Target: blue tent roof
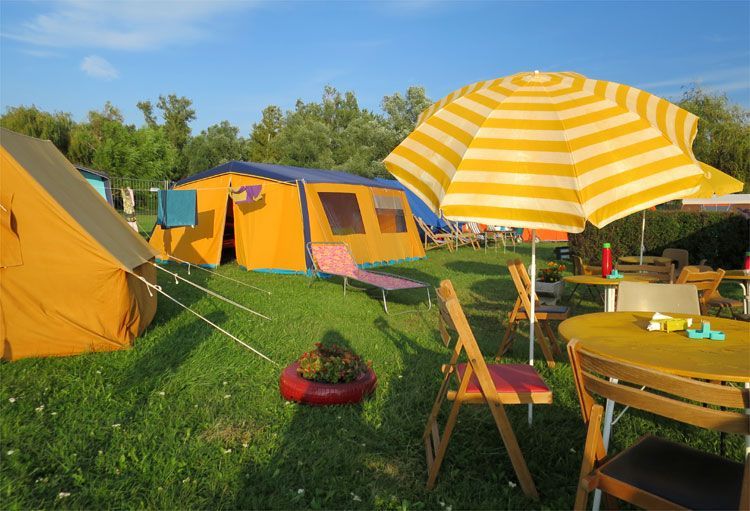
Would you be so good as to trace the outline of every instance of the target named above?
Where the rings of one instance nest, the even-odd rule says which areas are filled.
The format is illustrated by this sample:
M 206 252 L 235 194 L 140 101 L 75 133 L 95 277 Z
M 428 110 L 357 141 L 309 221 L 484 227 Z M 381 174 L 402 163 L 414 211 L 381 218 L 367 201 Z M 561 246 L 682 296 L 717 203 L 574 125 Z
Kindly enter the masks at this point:
M 240 174 L 265 178 L 277 181 L 290 183 L 303 180 L 307 183 L 335 183 L 394 189 L 401 189 L 389 181 L 387 182 L 375 181 L 361 176 L 344 172 L 288 166 L 260 163 L 232 161 L 190 176 L 179 181 L 177 186 L 219 175 L 230 173 Z
M 417 216 L 423 220 L 426 224 L 432 228 L 442 229 L 447 227 L 447 224 L 440 218 L 416 195 L 405 187 L 399 182 L 395 180 L 380 178 L 375 178 L 379 183 L 388 184 L 395 188 L 399 188 L 405 192 L 413 215 Z

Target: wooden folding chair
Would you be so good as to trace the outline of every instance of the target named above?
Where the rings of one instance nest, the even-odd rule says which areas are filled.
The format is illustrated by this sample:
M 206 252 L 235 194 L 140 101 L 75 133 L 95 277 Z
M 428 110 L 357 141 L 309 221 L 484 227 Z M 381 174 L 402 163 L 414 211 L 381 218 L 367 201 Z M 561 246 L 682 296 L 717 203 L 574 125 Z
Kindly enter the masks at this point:
M 443 341 L 448 345 L 455 340 L 450 362 L 442 367 L 443 380 L 425 427 L 423 437 L 428 468 L 427 489 L 433 489 L 451 437 L 456 424 L 459 411 L 463 404 L 484 405 L 488 406 L 522 489 L 527 496 L 538 500 L 538 494 L 513 430 L 504 409 L 504 405 L 515 404 L 552 404 L 552 393 L 533 367 L 525 364 L 486 364 L 450 281 L 443 280 L 437 292 L 439 308 L 439 328 Z M 438 421 L 443 403 L 446 399 L 453 402 L 442 433 L 439 429 Z M 464 351 L 468 362 L 458 363 Z
M 721 269 L 714 271 L 691 271 L 691 267 L 687 266 L 681 272 L 677 280 L 677 284 L 691 284 L 695 285 L 698 291 L 701 311 L 701 314 L 706 315 L 709 313 L 710 303 L 711 298 L 717 291 L 719 285 L 724 275 L 725 271 Z
M 424 247 L 425 251 L 436 248 L 447 247 L 451 253 L 454 249 L 453 245 L 455 236 L 453 234 L 443 233 L 435 233 L 419 216 L 414 216 L 419 228 L 423 231 L 425 237 L 424 240 Z
M 674 279 L 674 264 L 662 265 L 637 265 L 621 264 L 617 263 L 616 269 L 623 274 L 631 273 L 632 274 L 640 274 L 655 277 L 660 282 L 669 283 L 673 283 Z
M 527 321 L 529 317 L 527 312 L 530 308 L 531 303 L 529 297 L 531 281 L 525 267 L 520 259 L 507 260 L 508 269 L 510 273 L 518 295 L 513 308 L 508 315 L 508 325 L 496 355 L 498 359 L 512 346 L 513 336 L 518 325 L 522 321 Z M 536 322 L 534 326 L 535 330 L 535 339 L 540 346 L 548 366 L 555 367 L 554 354 L 562 355 L 557 342 L 557 337 L 548 321 L 563 321 L 569 317 L 570 309 L 565 306 L 556 306 L 542 305 L 535 295 L 535 310 Z
M 574 509 L 585 511 L 589 492 L 598 489 L 608 495 L 646 509 L 747 509 L 750 504 L 750 456 L 745 455 L 744 464 L 651 435 L 643 437 L 633 445 L 611 458 L 606 457 L 601 432 L 603 407 L 595 401 L 594 395 L 657 415 L 702 428 L 746 436 L 750 435 L 750 422 L 743 409 L 750 406 L 750 390 L 690 379 L 587 352 L 576 340 L 571 340 L 568 349 L 583 418 L 588 427 Z
M 480 248 L 479 240 L 477 235 L 471 232 L 461 232 L 461 229 L 454 223 L 445 219 L 444 220 L 454 237 L 454 243 L 456 248 L 466 245 L 471 245 L 475 250 L 479 250 Z

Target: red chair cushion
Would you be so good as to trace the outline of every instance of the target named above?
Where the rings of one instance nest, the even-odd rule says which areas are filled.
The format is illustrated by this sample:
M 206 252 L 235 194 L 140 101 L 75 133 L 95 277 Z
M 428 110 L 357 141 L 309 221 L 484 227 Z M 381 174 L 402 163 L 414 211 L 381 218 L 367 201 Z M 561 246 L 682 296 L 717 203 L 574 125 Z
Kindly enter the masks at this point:
M 498 393 L 520 393 L 549 392 L 549 389 L 543 380 L 532 366 L 525 364 L 486 364 L 489 372 Z M 480 393 L 480 388 L 479 383 L 475 372 L 472 376 L 467 388 L 467 393 Z M 456 367 L 459 378 L 463 378 L 465 370 L 466 364 L 462 363 Z

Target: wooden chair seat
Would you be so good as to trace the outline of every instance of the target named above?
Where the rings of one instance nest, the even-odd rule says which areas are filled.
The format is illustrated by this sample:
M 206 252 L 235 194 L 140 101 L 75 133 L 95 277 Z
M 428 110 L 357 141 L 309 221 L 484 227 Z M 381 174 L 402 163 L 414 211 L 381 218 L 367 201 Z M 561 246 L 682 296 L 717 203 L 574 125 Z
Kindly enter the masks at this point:
M 535 306 L 535 312 L 538 320 L 545 320 L 562 321 L 568 318 L 570 313 L 570 308 L 566 306 L 538 305 L 540 306 Z M 518 312 L 519 319 L 528 319 L 528 316 L 526 312 L 525 307 L 521 307 Z
M 601 487 L 605 492 L 610 485 L 624 485 L 647 492 L 660 498 L 688 509 L 716 510 L 727 509 L 739 509 L 744 469 L 743 464 L 709 453 L 697 450 L 685 445 L 673 442 L 654 436 L 646 436 L 632 446 L 606 462 L 598 469 Z
M 499 394 L 506 394 L 523 395 L 527 400 L 521 402 L 530 402 L 530 394 L 538 394 L 537 398 L 547 403 L 552 403 L 552 394 L 549 388 L 533 367 L 527 364 L 486 364 L 495 388 Z M 481 390 L 476 374 L 472 374 L 466 390 L 466 394 L 480 394 Z M 459 380 L 463 378 L 467 364 L 461 363 L 456 365 L 456 372 Z M 512 400 L 514 405 L 518 400 Z M 448 399 L 452 399 L 449 393 Z M 541 402 L 536 400 L 532 402 Z

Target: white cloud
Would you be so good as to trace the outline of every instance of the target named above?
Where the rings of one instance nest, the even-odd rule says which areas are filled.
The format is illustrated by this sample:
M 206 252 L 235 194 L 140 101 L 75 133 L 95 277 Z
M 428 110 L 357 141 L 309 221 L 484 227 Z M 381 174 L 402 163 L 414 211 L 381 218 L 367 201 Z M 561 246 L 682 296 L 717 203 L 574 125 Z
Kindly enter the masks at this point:
M 80 65 L 80 69 L 90 76 L 98 79 L 107 80 L 112 80 L 119 77 L 119 72 L 113 65 L 104 58 L 94 55 L 90 55 L 83 59 Z
M 205 23 L 221 14 L 255 5 L 253 1 L 190 1 L 158 0 L 148 2 L 136 0 L 98 1 L 86 0 L 57 0 L 51 9 L 21 24 L 17 29 L 2 33 L 3 37 L 37 46 L 50 47 L 79 47 L 124 50 L 147 50 L 180 43 L 190 43 L 207 36 L 211 33 Z
M 691 76 L 683 76 L 677 78 L 638 84 L 637 87 L 663 95 L 678 94 L 675 88 L 678 86 L 687 86 L 693 83 L 698 83 L 706 90 L 727 92 L 741 90 L 750 88 L 750 67 L 746 66 L 737 67 L 715 70 L 709 70 L 695 74 Z

